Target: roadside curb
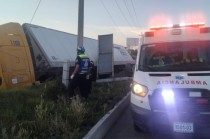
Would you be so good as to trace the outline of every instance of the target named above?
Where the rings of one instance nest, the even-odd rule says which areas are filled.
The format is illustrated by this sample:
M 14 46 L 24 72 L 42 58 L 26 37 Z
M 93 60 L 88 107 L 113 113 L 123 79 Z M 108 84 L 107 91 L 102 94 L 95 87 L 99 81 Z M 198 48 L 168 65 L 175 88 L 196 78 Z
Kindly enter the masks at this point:
M 83 138 L 84 139 L 102 139 L 107 132 L 114 123 L 116 120 L 120 115 L 126 106 L 128 106 L 129 102 L 130 94 L 129 92 L 121 101 L 116 104 L 112 110 L 111 110 L 99 120 Z

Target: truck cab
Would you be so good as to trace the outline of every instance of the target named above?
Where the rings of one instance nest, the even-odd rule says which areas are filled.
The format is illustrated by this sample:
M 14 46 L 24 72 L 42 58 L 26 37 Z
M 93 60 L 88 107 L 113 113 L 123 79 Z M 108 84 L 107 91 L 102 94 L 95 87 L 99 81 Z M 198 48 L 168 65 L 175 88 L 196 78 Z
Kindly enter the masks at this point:
M 9 23 L 1 25 L 0 26 L 0 89 L 7 88 L 19 88 L 25 86 L 29 86 L 36 82 L 35 81 L 34 70 L 29 47 L 23 30 L 21 25 L 17 23 Z
M 132 85 L 131 86 L 131 99 L 130 97 L 132 115 L 135 128 L 147 131 L 164 129 L 164 131 L 168 131 L 176 133 L 187 134 L 193 134 L 201 132 L 208 132 L 210 128 L 210 28 L 205 26 L 203 22 L 198 23 L 180 24 L 165 26 L 161 26 L 151 27 L 150 30 L 144 33 L 141 45 L 138 49 L 138 51 Z

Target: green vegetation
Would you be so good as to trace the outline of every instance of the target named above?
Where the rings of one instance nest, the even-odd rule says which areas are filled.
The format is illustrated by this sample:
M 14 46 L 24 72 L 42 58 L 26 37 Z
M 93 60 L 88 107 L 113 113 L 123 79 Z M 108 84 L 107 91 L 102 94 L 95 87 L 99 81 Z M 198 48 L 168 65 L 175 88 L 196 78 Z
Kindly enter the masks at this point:
M 23 89 L 15 90 L 0 90 L 0 138 L 5 139 L 62 139 L 78 139 L 83 137 L 97 122 L 104 114 L 114 107 L 114 105 L 126 95 L 129 89 L 130 81 L 120 81 L 116 82 L 108 83 L 93 84 L 92 93 L 87 100 L 79 97 L 79 90 L 76 91 L 77 95 L 72 98 L 66 98 L 67 91 L 63 85 L 58 81 L 53 81 L 48 83 Z

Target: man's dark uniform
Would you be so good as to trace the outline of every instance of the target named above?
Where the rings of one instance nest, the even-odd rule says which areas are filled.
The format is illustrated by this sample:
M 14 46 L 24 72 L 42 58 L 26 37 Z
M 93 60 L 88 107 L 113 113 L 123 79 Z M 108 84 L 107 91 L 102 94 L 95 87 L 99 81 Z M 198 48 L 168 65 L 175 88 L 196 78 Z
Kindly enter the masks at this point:
M 78 55 L 75 62 L 75 68 L 77 64 L 78 66 L 79 64 L 79 69 L 75 75 L 74 76 L 70 84 L 70 95 L 74 95 L 74 90 L 75 90 L 77 86 L 79 86 L 80 92 L 82 97 L 87 98 L 90 91 L 89 92 L 88 81 L 87 76 L 89 76 L 89 71 L 90 61 L 87 55 L 85 55 L 83 51 L 85 51 L 84 49 L 82 52 L 78 53 Z

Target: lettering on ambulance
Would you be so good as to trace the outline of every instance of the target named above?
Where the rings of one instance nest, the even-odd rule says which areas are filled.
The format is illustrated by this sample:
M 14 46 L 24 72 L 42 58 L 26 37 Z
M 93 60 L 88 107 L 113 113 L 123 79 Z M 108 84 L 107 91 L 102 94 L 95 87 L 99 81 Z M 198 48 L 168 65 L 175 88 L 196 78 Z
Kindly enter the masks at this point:
M 157 81 L 157 85 L 166 84 L 184 84 L 199 85 L 208 85 L 206 81 L 202 81 L 192 80 L 184 80 L 180 81 L 176 80 L 160 80 L 162 81 Z

